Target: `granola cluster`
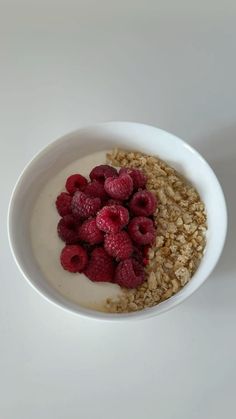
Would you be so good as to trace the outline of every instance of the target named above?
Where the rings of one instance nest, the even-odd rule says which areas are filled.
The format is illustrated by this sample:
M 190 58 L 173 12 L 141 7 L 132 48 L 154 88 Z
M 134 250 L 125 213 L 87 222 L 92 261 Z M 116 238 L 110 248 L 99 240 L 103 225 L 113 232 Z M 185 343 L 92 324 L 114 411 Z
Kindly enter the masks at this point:
M 203 256 L 206 240 L 205 236 L 207 227 L 206 220 L 206 214 L 204 204 L 195 188 L 179 173 L 165 162 L 156 157 L 151 156 L 138 152 L 132 152 L 115 149 L 107 155 L 107 162 L 118 167 L 133 167 L 141 169 L 148 176 L 147 189 L 156 195 L 158 202 L 158 207 L 154 215 L 154 219 L 157 233 L 155 243 L 149 251 L 149 262 L 145 269 L 147 279 L 139 288 L 131 290 L 122 289 L 122 295 L 117 299 L 107 299 L 105 308 L 107 312 L 119 313 L 136 311 L 153 306 L 169 298 L 180 290 L 191 278 L 198 267 Z

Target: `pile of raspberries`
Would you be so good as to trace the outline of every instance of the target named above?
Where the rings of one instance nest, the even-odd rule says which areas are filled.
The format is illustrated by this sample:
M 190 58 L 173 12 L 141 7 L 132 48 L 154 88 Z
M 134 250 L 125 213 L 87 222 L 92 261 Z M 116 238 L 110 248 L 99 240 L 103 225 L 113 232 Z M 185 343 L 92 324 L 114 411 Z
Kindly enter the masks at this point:
M 115 168 L 108 165 L 100 165 L 93 168 L 89 175 L 90 181 L 80 174 L 73 174 L 67 180 L 65 185 L 67 192 L 63 192 L 56 198 L 56 206 L 61 218 L 57 227 L 58 235 L 66 244 L 61 253 L 60 258 L 62 267 L 71 272 L 82 272 L 92 281 L 114 282 L 125 288 L 135 288 L 143 283 L 145 279 L 144 267 L 147 263 L 147 257 L 148 249 L 155 239 L 155 230 L 152 217 L 156 209 L 157 203 L 155 196 L 146 189 L 146 176 L 140 170 L 133 168 L 121 168 L 118 172 Z

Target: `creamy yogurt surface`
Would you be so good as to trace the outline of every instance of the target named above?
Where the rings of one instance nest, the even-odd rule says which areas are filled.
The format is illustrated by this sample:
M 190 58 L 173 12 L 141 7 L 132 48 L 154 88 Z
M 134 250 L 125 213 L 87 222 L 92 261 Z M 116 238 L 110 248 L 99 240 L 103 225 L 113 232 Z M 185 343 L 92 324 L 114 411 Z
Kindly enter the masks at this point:
M 100 310 L 104 310 L 104 305 L 107 298 L 113 298 L 121 294 L 121 290 L 118 285 L 110 283 L 96 283 L 91 281 L 83 274 L 75 273 L 71 273 L 63 269 L 60 262 L 60 253 L 65 244 L 57 235 L 57 225 L 60 217 L 56 209 L 55 202 L 56 198 L 61 192 L 66 190 L 64 186 L 67 178 L 72 174 L 79 173 L 87 177 L 94 166 L 105 164 L 106 158 L 106 152 L 102 151 L 86 156 L 75 161 L 68 165 L 49 181 L 42 189 L 35 203 L 30 224 L 30 229 L 32 245 L 35 258 L 46 280 L 62 295 L 69 300 L 84 307 Z

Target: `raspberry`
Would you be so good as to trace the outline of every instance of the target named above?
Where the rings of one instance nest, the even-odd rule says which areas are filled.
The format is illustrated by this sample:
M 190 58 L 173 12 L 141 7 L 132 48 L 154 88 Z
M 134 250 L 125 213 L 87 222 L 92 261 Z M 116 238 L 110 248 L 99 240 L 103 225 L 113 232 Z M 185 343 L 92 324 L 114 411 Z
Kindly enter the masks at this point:
M 87 266 L 85 270 L 85 273 L 88 278 L 93 281 L 104 282 L 110 282 L 113 280 L 114 270 L 114 264 L 112 259 L 105 251 L 102 247 L 98 247 L 93 250 L 91 254 L 91 257 Z
M 142 190 L 135 193 L 132 198 L 129 205 L 132 213 L 138 216 L 149 216 L 153 214 L 155 212 L 157 204 L 156 198 L 150 191 L 144 190 Z
M 96 180 L 102 183 L 104 183 L 105 179 L 106 179 L 109 177 L 113 177 L 117 176 L 117 171 L 114 167 L 107 165 L 100 165 L 93 168 L 89 175 L 91 180 Z
M 72 214 L 69 214 L 60 219 L 58 223 L 57 228 L 58 236 L 64 241 L 68 244 L 73 244 L 79 241 L 79 235 L 78 233 L 79 229 L 79 225 L 78 221 L 74 218 Z
M 68 245 L 63 248 L 60 256 L 61 264 L 65 270 L 67 270 L 74 273 L 79 272 L 83 272 L 84 269 L 88 262 L 88 257 L 86 251 L 79 245 Z
M 143 263 L 143 256 L 142 249 L 136 246 L 133 246 L 133 253 L 132 257 L 141 264 Z
M 106 198 L 107 196 L 107 194 L 104 188 L 104 187 L 103 183 L 96 181 L 98 180 L 93 180 L 92 182 L 88 183 L 83 192 L 87 195 L 93 197 L 98 197 L 102 199 L 102 200 Z
M 68 193 L 64 192 L 63 192 L 57 197 L 56 202 L 56 207 L 58 212 L 62 217 L 66 215 L 71 213 L 71 204 L 72 198 Z
M 83 191 L 87 184 L 88 183 L 86 178 L 83 176 L 79 174 L 74 174 L 70 176 L 69 176 L 66 181 L 66 185 L 65 186 L 68 192 L 73 195 L 77 190 Z
M 93 218 L 87 220 L 83 222 L 79 229 L 79 239 L 82 241 L 86 242 L 91 245 L 99 244 L 99 243 L 103 242 L 104 238 L 104 233 L 99 230 L 96 224 L 96 220 L 97 219 Z
M 123 205 L 122 201 L 121 200 L 109 199 L 108 200 L 106 203 L 107 206 L 116 205 Z
M 143 266 L 134 259 L 130 258 L 120 262 L 116 269 L 115 276 L 115 282 L 119 284 L 120 286 L 128 288 L 135 288 L 142 284 L 144 282 L 145 278 L 144 270 Z
M 105 180 L 104 187 L 109 196 L 112 198 L 120 200 L 127 200 L 132 193 L 133 189 L 133 182 L 132 178 L 128 175 L 127 174 L 123 174 L 118 177 L 119 178 L 110 177 Z
M 117 260 L 121 260 L 126 259 L 130 257 L 133 251 L 133 248 L 131 240 L 127 232 L 123 231 L 113 234 L 106 235 L 104 242 L 104 247 L 106 251 L 109 255 L 113 257 Z
M 147 245 L 143 247 L 142 251 L 144 258 L 148 258 L 149 248 L 150 250 L 150 245 Z
M 132 178 L 133 182 L 134 189 L 144 188 L 146 185 L 147 178 L 145 174 L 141 171 L 139 169 L 131 168 L 121 168 L 119 171 L 119 175 L 123 174 L 127 174 Z
M 96 222 L 99 229 L 107 233 L 116 233 L 122 229 L 122 228 L 128 224 L 129 220 L 129 214 L 127 209 L 119 205 L 114 205 L 112 206 L 104 206 L 98 213 L 96 218 Z
M 89 197 L 82 192 L 78 191 L 74 194 L 74 195 L 72 199 L 72 212 L 75 217 L 84 219 L 95 215 L 100 208 L 101 206 L 101 200 L 102 199 L 98 198 Z
M 154 241 L 155 237 L 155 231 L 154 227 L 153 222 L 152 220 L 146 217 L 138 216 L 140 217 L 134 217 L 130 222 L 128 227 L 128 231 L 131 238 L 134 242 L 140 245 L 145 245 L 150 244 Z
M 149 261 L 149 257 L 148 255 L 150 247 L 150 245 L 145 245 L 144 247 L 143 245 L 142 251 L 143 257 L 142 264 L 145 266 L 147 266 Z

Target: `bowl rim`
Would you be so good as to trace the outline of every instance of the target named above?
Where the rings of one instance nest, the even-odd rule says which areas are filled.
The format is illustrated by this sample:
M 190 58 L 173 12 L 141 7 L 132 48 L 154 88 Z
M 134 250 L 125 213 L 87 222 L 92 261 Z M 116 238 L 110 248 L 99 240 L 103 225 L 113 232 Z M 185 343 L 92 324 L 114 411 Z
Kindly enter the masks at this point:
M 170 132 L 159 128 L 150 124 L 130 121 L 109 121 L 107 122 L 101 122 L 86 126 L 82 126 L 52 141 L 37 152 L 33 156 L 21 171 L 14 186 L 10 197 L 7 214 L 7 232 L 10 249 L 14 260 L 19 270 L 30 286 L 47 301 L 67 312 L 79 316 L 96 320 L 111 321 L 134 320 L 140 320 L 156 316 L 172 309 L 187 299 L 204 283 L 214 270 L 219 260 L 223 250 L 227 234 L 228 216 L 226 202 L 223 190 L 219 181 L 214 171 L 206 159 L 193 147 L 180 138 Z M 12 222 L 12 214 L 14 206 L 14 202 L 17 191 L 24 177 L 33 164 L 58 143 L 63 142 L 68 138 L 83 130 L 92 130 L 111 125 L 122 125 L 133 125 L 153 128 L 160 133 L 171 135 L 178 142 L 190 151 L 207 166 L 208 169 L 212 174 L 222 196 L 222 201 L 223 205 L 222 210 L 222 240 L 211 268 L 206 277 L 186 294 L 183 292 L 180 297 L 179 292 L 170 298 L 162 302 L 155 306 L 138 311 L 129 313 L 109 313 L 85 308 L 77 304 L 72 304 L 67 300 L 71 307 L 65 305 L 52 297 L 45 294 L 29 277 L 22 267 L 20 262 L 16 256 L 11 228 Z M 191 280 L 194 279 L 194 275 Z M 158 312 L 156 309 L 158 306 Z

